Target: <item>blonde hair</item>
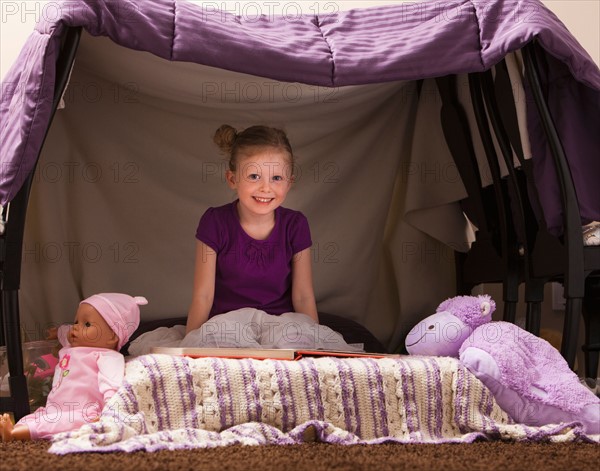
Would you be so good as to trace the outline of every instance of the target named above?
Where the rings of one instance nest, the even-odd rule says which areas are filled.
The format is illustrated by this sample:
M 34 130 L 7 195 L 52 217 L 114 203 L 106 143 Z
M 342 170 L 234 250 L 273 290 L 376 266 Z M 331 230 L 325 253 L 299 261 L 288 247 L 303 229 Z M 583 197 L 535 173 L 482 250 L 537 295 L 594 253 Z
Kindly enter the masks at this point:
M 249 127 L 240 132 L 230 125 L 224 124 L 219 127 L 214 134 L 213 141 L 220 149 L 224 153 L 229 156 L 229 168 L 232 172 L 236 170 L 240 154 L 249 154 L 251 148 L 268 147 L 272 147 L 280 149 L 286 152 L 289 157 L 289 162 L 293 169 L 294 161 L 293 152 L 287 136 L 284 131 L 280 129 L 262 125 L 257 125 Z

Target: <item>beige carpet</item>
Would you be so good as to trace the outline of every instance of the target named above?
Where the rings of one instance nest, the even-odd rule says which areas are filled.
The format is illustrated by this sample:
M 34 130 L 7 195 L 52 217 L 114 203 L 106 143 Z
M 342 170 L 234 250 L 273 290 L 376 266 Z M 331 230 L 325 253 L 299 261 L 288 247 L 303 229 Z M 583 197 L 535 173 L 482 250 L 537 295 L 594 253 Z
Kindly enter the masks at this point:
M 49 444 L 45 442 L 14 442 L 0 445 L 0 471 L 50 470 L 116 471 L 121 470 L 136 471 L 157 470 L 232 471 L 280 471 L 289 470 L 300 471 L 363 470 L 374 471 L 429 470 L 458 471 L 472 470 L 491 471 L 497 470 L 574 471 L 596 471 L 600 457 L 600 446 L 593 444 L 571 443 L 564 444 L 532 443 L 478 442 L 473 444 L 409 445 L 394 444 L 342 446 L 317 443 L 289 446 L 243 447 L 239 446 L 183 451 L 173 451 L 99 454 L 89 453 L 60 456 L 47 453 Z

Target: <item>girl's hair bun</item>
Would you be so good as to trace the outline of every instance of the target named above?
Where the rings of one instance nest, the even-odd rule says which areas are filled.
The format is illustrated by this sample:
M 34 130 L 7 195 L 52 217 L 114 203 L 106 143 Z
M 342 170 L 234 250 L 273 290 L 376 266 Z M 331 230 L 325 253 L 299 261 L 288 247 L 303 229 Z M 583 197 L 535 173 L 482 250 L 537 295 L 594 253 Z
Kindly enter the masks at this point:
M 236 171 L 237 164 L 240 154 L 248 153 L 266 147 L 271 147 L 282 150 L 287 154 L 289 162 L 293 167 L 294 162 L 292 149 L 284 130 L 263 125 L 257 125 L 251 126 L 239 132 L 233 127 L 224 123 L 216 131 L 213 138 L 214 143 L 219 147 L 221 151 L 229 157 L 229 170 Z
M 217 130 L 214 135 L 213 140 L 215 144 L 219 147 L 221 151 L 229 155 L 230 155 L 237 136 L 238 134 L 236 129 L 229 125 L 223 123 Z

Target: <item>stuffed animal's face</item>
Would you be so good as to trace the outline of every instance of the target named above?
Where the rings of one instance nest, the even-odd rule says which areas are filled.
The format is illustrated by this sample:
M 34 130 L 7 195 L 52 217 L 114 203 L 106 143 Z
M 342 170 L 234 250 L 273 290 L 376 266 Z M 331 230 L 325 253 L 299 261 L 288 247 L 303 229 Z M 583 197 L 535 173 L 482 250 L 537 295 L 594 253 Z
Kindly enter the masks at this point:
M 472 332 L 471 328 L 458 318 L 449 312 L 443 311 L 432 315 L 419 322 L 408 334 L 405 341 L 405 346 L 410 355 L 425 355 L 458 357 L 459 348 Z
M 416 325 L 409 333 L 405 341 L 406 350 L 411 354 L 418 355 L 452 356 L 458 357 L 460 347 L 475 328 L 491 320 L 491 316 L 495 308 L 495 303 L 487 294 L 477 296 L 458 296 L 446 300 L 439 305 L 436 313 L 428 317 Z

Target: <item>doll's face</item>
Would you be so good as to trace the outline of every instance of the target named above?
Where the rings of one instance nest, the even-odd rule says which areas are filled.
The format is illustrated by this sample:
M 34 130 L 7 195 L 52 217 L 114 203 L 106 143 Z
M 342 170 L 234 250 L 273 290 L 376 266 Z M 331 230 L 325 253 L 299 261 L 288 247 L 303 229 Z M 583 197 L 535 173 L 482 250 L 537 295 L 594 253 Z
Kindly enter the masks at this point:
M 116 349 L 118 342 L 118 337 L 97 310 L 92 305 L 85 303 L 81 303 L 78 308 L 73 325 L 69 331 L 68 338 L 70 344 L 74 347 L 90 347 L 99 348 Z

